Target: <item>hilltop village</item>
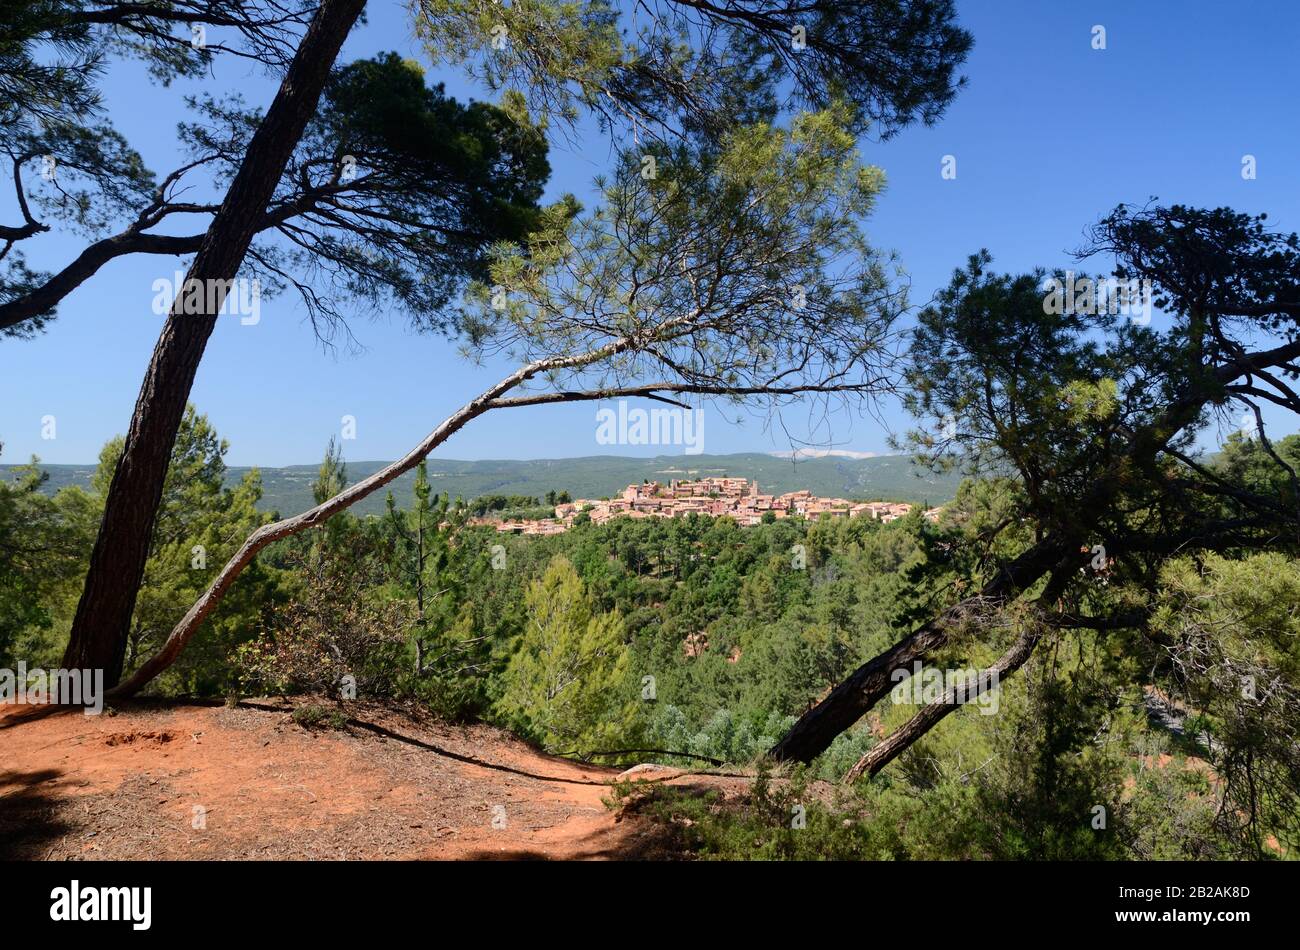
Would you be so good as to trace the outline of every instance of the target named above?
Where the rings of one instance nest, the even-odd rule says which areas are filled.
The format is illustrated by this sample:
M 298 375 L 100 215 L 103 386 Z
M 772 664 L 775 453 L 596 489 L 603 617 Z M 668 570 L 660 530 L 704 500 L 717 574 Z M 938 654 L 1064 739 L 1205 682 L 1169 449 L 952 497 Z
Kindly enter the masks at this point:
M 479 519 L 480 523 L 494 525 L 498 531 L 529 535 L 549 535 L 565 532 L 584 512 L 593 523 L 601 524 L 617 517 L 644 518 L 675 518 L 694 514 L 710 517 L 729 516 L 743 526 L 758 525 L 769 512 L 776 519 L 794 516 L 816 519 L 822 516 L 841 518 L 868 516 L 887 523 L 907 515 L 915 507 L 908 503 L 886 502 L 856 502 L 841 498 L 821 498 L 805 490 L 776 495 L 760 493 L 758 483 L 745 478 L 729 477 L 708 477 L 695 480 L 673 480 L 666 486 L 655 480 L 627 486 L 618 497 L 598 500 L 581 499 L 557 505 L 553 519 L 533 520 L 501 520 Z M 936 521 L 940 508 L 924 511 L 925 518 Z

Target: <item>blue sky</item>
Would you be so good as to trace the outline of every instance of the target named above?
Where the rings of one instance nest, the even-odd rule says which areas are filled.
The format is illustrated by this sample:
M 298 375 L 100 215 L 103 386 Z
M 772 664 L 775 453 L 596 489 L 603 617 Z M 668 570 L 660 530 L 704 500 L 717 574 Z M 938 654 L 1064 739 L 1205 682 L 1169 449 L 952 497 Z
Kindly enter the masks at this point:
M 1289 2 L 1029 2 L 958 0 L 961 19 L 977 41 L 966 68 L 969 84 L 937 127 L 909 129 L 886 145 L 863 141 L 864 160 L 885 168 L 888 184 L 867 230 L 878 247 L 896 249 L 912 278 L 915 300 L 924 301 L 970 253 L 987 246 L 1000 270 L 1066 265 L 1087 226 L 1119 202 L 1164 201 L 1268 213 L 1275 227 L 1300 231 L 1300 128 L 1294 96 L 1300 84 L 1300 5 Z M 322 351 L 293 296 L 263 302 L 261 322 L 253 328 L 225 318 L 210 343 L 191 398 L 230 442 L 229 463 L 277 465 L 316 462 L 345 414 L 357 418 L 356 439 L 343 444 L 351 460 L 391 459 L 407 450 L 440 420 L 508 369 L 504 364 L 479 367 L 462 361 L 444 338 L 410 333 L 399 318 L 353 324 L 363 352 Z M 176 269 L 172 258 L 118 259 L 67 299 L 51 329 L 33 342 L 0 342 L 0 434 L 7 463 L 36 454 L 50 463 L 92 462 L 106 439 L 125 430 L 161 320 L 150 308 L 152 282 Z M 594 405 L 516 409 L 479 418 L 435 454 L 450 458 L 536 458 L 660 451 L 597 445 Z M 175 130 L 182 96 L 201 87 L 182 83 L 166 89 L 150 83 L 137 63 L 114 66 L 106 86 L 108 114 L 160 175 L 173 168 L 182 152 Z M 345 59 L 393 49 L 421 60 L 401 2 L 371 0 L 368 23 L 349 39 Z M 735 410 L 706 416 L 704 449 L 709 453 L 786 450 L 790 443 L 756 416 L 735 425 Z M 551 193 L 586 192 L 608 155 L 607 143 L 588 140 L 553 144 Z M 908 425 L 896 406 L 883 405 L 881 417 L 838 414 L 830 420 L 837 448 L 886 452 L 888 430 Z M 244 63 L 225 61 L 201 89 L 240 89 L 252 103 L 266 104 L 275 86 Z M 80 245 L 72 235 L 51 235 L 29 243 L 32 264 L 52 268 L 72 259 Z M 430 74 L 461 98 L 477 94 L 453 69 Z M 1258 178 L 1242 180 L 1242 156 L 1256 157 Z M 1092 27 L 1105 26 L 1107 49 L 1091 49 Z M 941 178 L 943 156 L 956 156 L 957 179 Z M 57 419 L 57 438 L 42 439 L 42 417 Z M 786 425 L 798 434 L 807 417 L 790 411 Z M 0 202 L 4 220 L 14 217 L 11 197 Z

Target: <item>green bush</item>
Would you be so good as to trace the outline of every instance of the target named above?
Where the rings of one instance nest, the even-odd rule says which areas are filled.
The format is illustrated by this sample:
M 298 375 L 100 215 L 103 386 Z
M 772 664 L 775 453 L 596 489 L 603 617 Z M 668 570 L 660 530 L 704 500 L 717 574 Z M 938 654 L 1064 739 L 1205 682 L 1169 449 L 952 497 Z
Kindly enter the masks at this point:
M 341 729 L 345 727 L 349 718 L 339 709 L 309 704 L 295 708 L 291 716 L 292 720 L 297 724 L 305 728 L 325 727 L 335 729 Z

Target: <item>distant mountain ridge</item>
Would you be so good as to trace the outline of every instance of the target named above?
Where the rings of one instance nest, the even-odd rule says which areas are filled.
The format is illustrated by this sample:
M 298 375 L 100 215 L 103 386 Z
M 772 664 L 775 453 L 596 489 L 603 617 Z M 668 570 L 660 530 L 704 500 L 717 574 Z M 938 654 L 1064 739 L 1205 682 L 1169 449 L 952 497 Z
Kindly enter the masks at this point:
M 805 488 L 820 496 L 868 500 L 905 501 L 938 505 L 951 500 L 961 479 L 957 474 L 934 475 L 915 466 L 909 456 L 889 455 L 859 458 L 838 455 L 794 460 L 761 453 L 742 453 L 723 455 L 677 455 L 648 458 L 601 456 L 539 460 L 461 460 L 429 458 L 428 469 L 433 490 L 468 499 L 491 494 L 543 496 L 549 491 L 568 491 L 573 498 L 600 498 L 614 495 L 630 484 L 649 479 L 663 481 L 712 475 L 755 478 L 764 492 L 778 494 Z M 260 507 L 288 516 L 312 507 L 311 486 L 317 475 L 318 464 L 260 468 L 265 492 Z M 46 489 L 53 492 L 67 485 L 88 486 L 96 466 L 41 464 L 50 476 Z M 401 507 L 410 505 L 413 473 L 408 473 L 387 486 Z M 388 463 L 378 461 L 347 462 L 349 483 L 362 480 Z M 386 489 L 352 506 L 357 514 L 379 514 L 385 510 Z M 233 466 L 227 471 L 227 483 L 237 482 L 250 468 Z M 15 465 L 0 465 L 0 477 L 10 479 Z

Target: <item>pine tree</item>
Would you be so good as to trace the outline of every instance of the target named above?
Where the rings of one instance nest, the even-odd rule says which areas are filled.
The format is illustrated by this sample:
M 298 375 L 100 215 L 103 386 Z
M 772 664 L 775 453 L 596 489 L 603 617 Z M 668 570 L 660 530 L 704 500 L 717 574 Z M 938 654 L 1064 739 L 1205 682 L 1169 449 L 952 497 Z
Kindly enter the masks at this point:
M 170 460 L 141 590 L 131 619 L 124 665 L 129 670 L 163 641 L 175 623 L 249 532 L 269 520 L 269 515 L 256 509 L 263 492 L 260 472 L 253 468 L 235 486 L 227 488 L 225 456 L 228 446 L 205 416 L 189 405 L 184 414 Z M 232 596 L 207 621 L 210 631 L 202 648 L 187 656 L 163 687 L 187 691 L 212 692 L 225 686 L 228 651 L 250 635 L 263 602 L 269 594 L 269 577 L 257 566 L 237 584 Z M 119 437 L 109 441 L 101 451 L 99 466 L 91 480 L 91 497 L 96 515 L 101 512 L 124 441 Z
M 433 495 L 429 482 L 426 461 L 417 465 L 413 490 L 414 502 L 410 512 L 400 512 L 390 491 L 387 498 L 388 526 L 395 536 L 395 567 L 401 583 L 415 597 L 416 613 L 413 638 L 415 651 L 414 670 L 418 677 L 430 672 L 425 658 L 431 636 L 436 636 L 440 628 L 452 625 L 461 618 L 441 616 L 448 612 L 445 605 L 461 603 L 463 596 L 462 572 L 452 565 L 454 553 L 450 542 L 451 536 L 464 522 L 463 505 L 452 506 L 446 493 Z
M 636 708 L 632 700 L 630 672 L 623 620 L 617 612 L 597 614 L 573 565 L 561 555 L 553 558 L 542 578 L 531 585 L 525 597 L 528 621 L 521 642 L 505 673 L 505 691 L 498 704 L 500 712 L 550 747 L 559 751 L 605 751 L 633 741 L 637 725 Z
M 347 486 L 348 482 L 346 463 L 343 458 L 341 448 L 331 436 L 324 459 L 318 471 L 318 477 L 311 487 L 315 504 L 321 504 L 338 494 Z

